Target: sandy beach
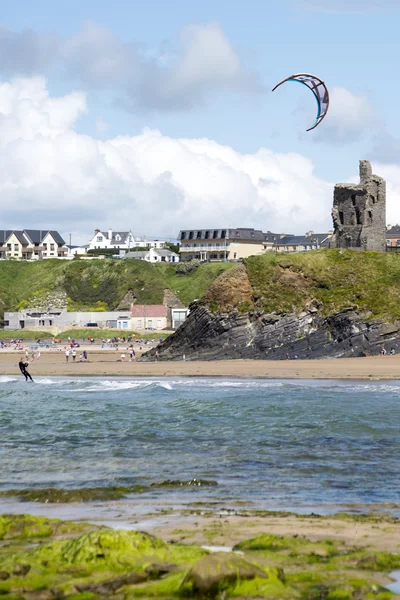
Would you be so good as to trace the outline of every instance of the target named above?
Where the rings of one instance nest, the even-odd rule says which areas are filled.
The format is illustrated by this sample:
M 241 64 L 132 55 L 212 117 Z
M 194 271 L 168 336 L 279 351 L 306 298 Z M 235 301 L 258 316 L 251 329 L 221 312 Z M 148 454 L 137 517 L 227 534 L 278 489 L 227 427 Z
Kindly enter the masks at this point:
M 279 361 L 255 360 L 190 361 L 158 362 L 145 363 L 141 362 L 128 362 L 129 354 L 125 350 L 126 360 L 121 362 L 121 351 L 112 351 L 89 348 L 87 363 L 77 361 L 73 364 L 71 356 L 67 364 L 63 352 L 41 350 L 40 360 L 31 364 L 29 370 L 33 376 L 91 376 L 156 377 L 213 377 L 236 378 L 321 379 L 375 380 L 391 380 L 400 379 L 400 356 L 379 356 L 360 358 L 347 358 L 312 360 L 283 360 Z M 0 375 L 20 375 L 18 364 L 20 357 L 24 356 L 24 352 L 0 350 Z

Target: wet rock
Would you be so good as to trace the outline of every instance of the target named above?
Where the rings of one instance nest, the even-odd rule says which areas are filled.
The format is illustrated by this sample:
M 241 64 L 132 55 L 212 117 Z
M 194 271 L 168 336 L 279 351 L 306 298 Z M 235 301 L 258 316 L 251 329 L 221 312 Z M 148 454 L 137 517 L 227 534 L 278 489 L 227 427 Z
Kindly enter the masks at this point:
M 54 600 L 55 596 L 55 594 L 50 590 L 37 590 L 39 591 L 25 592 L 24 591 L 23 596 L 24 600 Z
M 155 555 L 159 551 L 165 550 L 166 544 L 158 538 L 149 534 L 137 531 L 104 530 L 89 533 L 74 539 L 68 540 L 62 549 L 61 554 L 61 561 L 66 564 L 73 565 L 97 564 L 110 566 L 114 565 L 119 567 L 133 565 L 137 560 L 141 560 L 141 557 Z
M 9 579 L 10 575 L 8 572 L 4 571 L 0 571 L 0 581 L 4 581 L 8 579 Z
M 269 574 L 259 566 L 251 562 L 245 558 L 233 553 L 216 553 L 203 558 L 192 567 L 182 583 L 182 588 L 190 586 L 195 593 L 208 594 L 215 594 L 225 589 L 239 581 L 250 580 L 257 578 L 264 579 L 269 579 Z M 274 569 L 274 575 L 279 578 L 280 574 L 278 569 Z
M 152 579 L 158 579 L 178 569 L 177 565 L 171 564 L 159 564 L 155 563 L 150 565 L 145 568 L 145 573 Z
M 94 583 L 83 583 L 75 585 L 76 590 L 81 593 L 85 592 L 89 592 L 101 595 L 108 595 L 113 594 L 122 588 L 128 585 L 135 585 L 139 583 L 142 583 L 148 579 L 148 575 L 145 573 L 138 573 L 134 572 L 125 575 Z M 48 600 L 47 598 L 42 600 Z
M 21 565 L 16 565 L 12 571 L 13 575 L 23 577 L 27 575 L 31 569 L 31 566 L 28 564 L 19 564 Z
M 216 481 L 199 479 L 195 478 L 187 481 L 175 480 L 167 480 L 160 482 L 158 482 L 151 484 L 151 487 L 189 487 L 212 486 L 217 486 L 218 484 Z
M 278 359 L 344 357 L 355 357 L 367 354 L 378 354 L 383 345 L 395 348 L 398 353 L 400 349 L 400 331 L 398 325 L 389 328 L 384 322 L 364 319 L 357 307 L 350 307 L 327 317 L 322 317 L 311 309 L 297 314 L 259 314 L 251 312 L 240 314 L 236 309 L 228 313 L 212 313 L 208 307 L 201 302 L 191 304 L 191 311 L 187 319 L 177 331 L 156 347 L 160 360 L 182 360 L 183 355 L 188 360 L 239 359 Z M 155 349 L 143 355 L 139 360 L 144 361 L 155 360 Z

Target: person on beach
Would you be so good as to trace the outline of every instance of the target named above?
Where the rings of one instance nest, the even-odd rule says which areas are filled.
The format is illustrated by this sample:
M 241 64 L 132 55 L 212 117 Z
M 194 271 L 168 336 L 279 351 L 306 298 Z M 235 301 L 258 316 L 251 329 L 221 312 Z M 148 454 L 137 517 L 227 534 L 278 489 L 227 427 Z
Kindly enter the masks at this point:
M 38 361 L 39 361 L 41 354 L 39 350 L 36 354 L 35 360 Z
M 87 352 L 85 349 L 83 352 L 83 360 L 86 361 L 87 361 L 88 357 L 87 356 Z
M 24 363 L 24 361 L 22 357 L 21 358 L 19 362 L 19 366 L 21 373 L 25 376 L 25 380 L 28 381 L 28 379 L 33 382 L 33 380 L 31 376 L 27 370 L 27 368 L 29 365 L 29 363 L 28 362 Z
M 72 359 L 74 363 L 75 361 L 77 352 L 76 354 L 76 351 L 74 347 L 72 350 Z
M 65 351 L 66 362 L 68 363 L 69 359 L 70 351 L 68 347 Z

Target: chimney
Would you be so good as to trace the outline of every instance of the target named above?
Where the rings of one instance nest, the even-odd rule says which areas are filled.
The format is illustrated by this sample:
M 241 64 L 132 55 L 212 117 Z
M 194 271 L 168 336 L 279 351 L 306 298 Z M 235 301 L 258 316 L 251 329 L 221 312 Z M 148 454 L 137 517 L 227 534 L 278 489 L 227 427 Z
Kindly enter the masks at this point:
M 111 228 L 108 231 L 108 240 L 111 241 L 112 239 L 112 234 L 113 232 Z
M 101 232 L 100 231 L 97 227 L 97 229 L 95 229 L 95 235 Z

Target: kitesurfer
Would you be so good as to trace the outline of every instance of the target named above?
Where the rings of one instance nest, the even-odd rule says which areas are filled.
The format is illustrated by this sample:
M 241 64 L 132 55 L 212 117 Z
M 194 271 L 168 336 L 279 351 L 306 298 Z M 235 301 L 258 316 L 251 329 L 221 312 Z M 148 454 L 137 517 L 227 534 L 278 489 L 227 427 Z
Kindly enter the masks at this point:
M 19 366 L 21 373 L 25 376 L 25 380 L 28 381 L 29 378 L 33 383 L 33 380 L 31 376 L 27 370 L 27 368 L 29 365 L 29 363 L 27 361 L 25 364 L 22 357 L 19 362 Z

